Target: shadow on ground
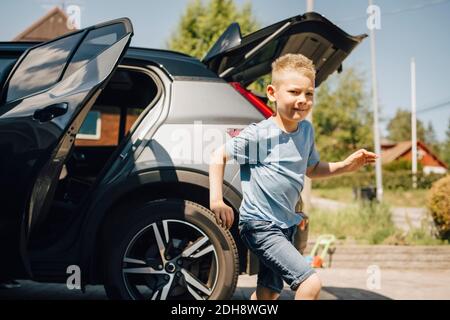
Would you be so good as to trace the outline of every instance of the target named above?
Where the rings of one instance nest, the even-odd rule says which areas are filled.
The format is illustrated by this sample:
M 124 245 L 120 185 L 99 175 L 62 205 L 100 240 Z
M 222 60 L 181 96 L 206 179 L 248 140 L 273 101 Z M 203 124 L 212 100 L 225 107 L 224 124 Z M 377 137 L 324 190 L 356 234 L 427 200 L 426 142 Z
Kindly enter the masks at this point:
M 355 288 L 329 287 L 323 287 L 318 300 L 391 300 L 391 298 L 379 294 L 371 291 Z M 235 300 L 248 300 L 253 292 L 254 292 L 255 288 L 245 287 L 240 287 L 236 292 L 232 299 Z M 281 292 L 279 300 L 294 300 L 294 292 L 289 289 L 285 289 Z
M 62 284 L 56 284 L 38 283 L 31 281 L 20 281 L 21 286 L 19 288 L 7 289 L 0 289 L 0 300 L 103 300 L 107 299 L 103 286 L 87 286 L 85 294 L 78 290 L 68 290 L 66 286 Z M 322 300 L 390 300 L 390 298 L 370 291 L 354 288 L 330 287 L 324 287 L 321 292 L 319 299 Z M 248 300 L 255 289 L 254 287 L 238 287 L 231 300 Z M 294 292 L 289 289 L 284 289 L 280 296 L 280 300 L 292 300 L 294 297 Z
M 322 290 L 326 292 L 326 293 L 335 297 L 334 299 L 341 300 L 393 300 L 386 296 L 370 291 L 357 288 L 330 287 L 326 287 Z M 321 296 L 322 299 L 322 293 Z

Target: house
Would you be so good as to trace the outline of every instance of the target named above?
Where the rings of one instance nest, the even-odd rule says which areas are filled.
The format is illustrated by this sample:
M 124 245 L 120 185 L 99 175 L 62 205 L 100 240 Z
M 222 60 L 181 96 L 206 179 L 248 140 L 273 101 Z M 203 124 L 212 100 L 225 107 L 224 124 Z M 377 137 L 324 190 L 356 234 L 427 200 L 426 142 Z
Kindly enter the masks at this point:
M 89 112 L 80 129 L 76 137 L 75 145 L 80 146 L 115 146 L 119 144 L 120 120 L 120 109 L 104 108 L 97 106 Z M 125 133 L 129 132 L 131 128 L 138 118 L 139 114 L 133 113 L 133 110 L 128 110 L 125 120 Z
M 382 164 L 386 164 L 396 160 L 405 160 L 412 161 L 412 141 L 404 141 L 396 143 L 388 141 L 383 141 L 381 145 L 381 156 Z M 425 144 L 420 141 L 417 141 L 417 159 L 423 168 L 423 172 L 426 174 L 433 173 L 445 174 L 448 168 L 446 164 L 437 157 Z
M 32 24 L 26 29 L 14 38 L 12 41 L 18 41 L 22 42 L 29 41 L 47 41 L 65 34 L 74 31 L 69 22 L 69 18 L 65 12 L 58 7 L 55 7 L 42 17 Z

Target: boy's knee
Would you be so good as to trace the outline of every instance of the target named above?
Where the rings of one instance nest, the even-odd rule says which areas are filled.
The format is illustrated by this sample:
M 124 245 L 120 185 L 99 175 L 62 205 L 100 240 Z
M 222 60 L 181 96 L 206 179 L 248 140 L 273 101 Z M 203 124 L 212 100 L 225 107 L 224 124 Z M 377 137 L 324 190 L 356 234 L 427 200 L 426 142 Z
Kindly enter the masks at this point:
M 317 275 L 316 281 L 315 279 L 316 283 L 316 289 L 318 293 L 319 293 L 322 288 L 322 283 L 319 277 Z
M 309 279 L 311 280 L 311 285 L 314 290 L 318 292 L 320 291 L 322 287 L 322 283 L 318 275 L 317 274 L 313 274 Z
M 314 273 L 303 282 L 297 289 L 298 291 L 299 289 L 307 293 L 311 295 L 317 295 L 320 291 L 322 287 L 322 283 L 318 275 Z

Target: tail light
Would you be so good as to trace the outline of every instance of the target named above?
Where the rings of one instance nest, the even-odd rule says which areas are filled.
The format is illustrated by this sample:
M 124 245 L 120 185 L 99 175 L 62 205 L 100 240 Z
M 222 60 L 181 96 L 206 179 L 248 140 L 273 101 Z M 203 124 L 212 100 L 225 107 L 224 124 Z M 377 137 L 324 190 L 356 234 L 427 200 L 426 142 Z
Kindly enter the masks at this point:
M 260 99 L 252 93 L 243 87 L 242 87 L 240 83 L 236 82 L 231 82 L 230 85 L 232 86 L 245 98 L 258 110 L 263 114 L 265 118 L 269 118 L 273 115 L 273 111 Z

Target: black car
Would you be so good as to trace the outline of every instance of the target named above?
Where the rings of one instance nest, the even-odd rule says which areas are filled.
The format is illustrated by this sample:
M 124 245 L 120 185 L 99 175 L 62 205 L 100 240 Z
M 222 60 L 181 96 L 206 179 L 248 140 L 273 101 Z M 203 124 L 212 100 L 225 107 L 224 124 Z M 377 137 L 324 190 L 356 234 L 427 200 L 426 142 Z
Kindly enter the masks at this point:
M 201 128 L 228 139 L 251 122 L 257 122 L 271 115 L 271 111 L 262 100 L 246 89 L 249 84 L 269 72 L 272 61 L 284 53 L 294 52 L 303 53 L 314 61 L 317 71 L 316 86 L 341 67 L 342 62 L 365 36 L 350 36 L 316 12 L 286 19 L 242 38 L 238 24 L 231 24 L 202 61 L 181 53 L 162 50 L 129 47 L 133 32 L 131 21 L 125 18 L 90 27 L 44 43 L 0 42 L 0 279 L 31 279 L 36 281 L 66 283 L 76 269 L 81 271 L 81 285 L 104 284 L 109 297 L 127 299 L 229 299 L 234 292 L 239 273 L 256 273 L 257 263 L 239 240 L 236 223 L 229 231 L 217 225 L 209 206 L 208 163 L 202 157 L 222 142 L 196 139 L 197 121 L 202 120 Z M 224 199 L 237 213 L 242 199 L 239 175 L 239 165 L 227 166 L 224 182 Z M 192 152 L 194 144 L 200 151 Z

